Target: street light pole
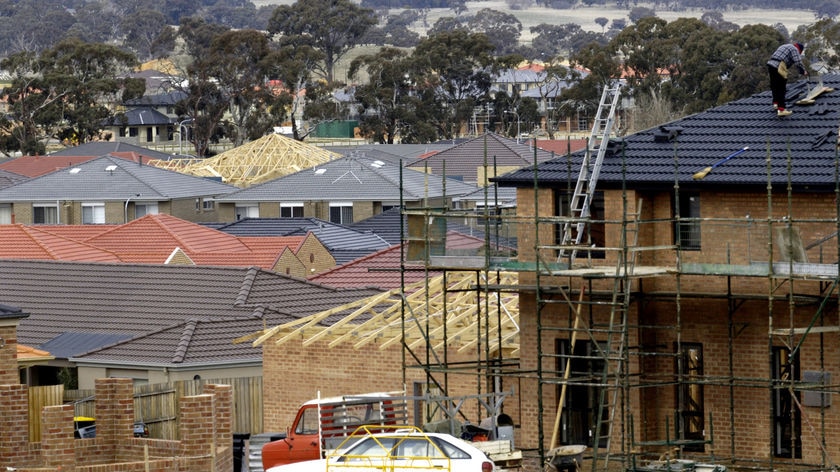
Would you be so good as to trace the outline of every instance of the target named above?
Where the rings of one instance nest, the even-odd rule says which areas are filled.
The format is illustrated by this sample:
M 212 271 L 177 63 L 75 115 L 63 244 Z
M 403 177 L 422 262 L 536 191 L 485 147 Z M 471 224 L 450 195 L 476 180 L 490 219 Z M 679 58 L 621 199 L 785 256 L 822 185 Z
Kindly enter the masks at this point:
M 192 122 L 193 120 L 192 118 L 188 118 L 178 122 L 178 135 L 179 155 L 183 154 L 182 153 L 183 132 L 186 128 L 184 124 L 188 122 Z
M 520 124 L 520 117 L 518 112 L 509 110 L 506 110 L 505 113 L 512 114 L 516 115 L 517 127 L 517 131 L 516 140 L 517 144 L 520 144 L 520 137 L 521 133 Z

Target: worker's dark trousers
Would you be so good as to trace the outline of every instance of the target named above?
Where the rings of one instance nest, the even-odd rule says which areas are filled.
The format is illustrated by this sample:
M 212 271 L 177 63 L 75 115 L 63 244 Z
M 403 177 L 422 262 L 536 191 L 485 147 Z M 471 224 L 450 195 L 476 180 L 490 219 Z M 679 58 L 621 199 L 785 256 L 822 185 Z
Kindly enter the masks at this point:
M 769 65 L 767 66 L 770 80 L 771 91 L 772 91 L 773 102 L 777 104 L 779 108 L 786 108 L 785 100 L 787 80 L 781 76 L 776 68 Z

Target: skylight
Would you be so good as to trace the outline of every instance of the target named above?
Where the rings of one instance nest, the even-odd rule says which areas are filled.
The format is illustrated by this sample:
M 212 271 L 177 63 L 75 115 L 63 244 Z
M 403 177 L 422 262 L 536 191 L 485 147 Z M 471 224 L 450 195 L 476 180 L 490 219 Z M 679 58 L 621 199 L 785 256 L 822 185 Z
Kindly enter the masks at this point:
M 81 170 L 81 168 L 77 167 L 75 167 L 71 169 L 70 168 L 69 173 L 74 174 L 76 174 L 80 172 Z

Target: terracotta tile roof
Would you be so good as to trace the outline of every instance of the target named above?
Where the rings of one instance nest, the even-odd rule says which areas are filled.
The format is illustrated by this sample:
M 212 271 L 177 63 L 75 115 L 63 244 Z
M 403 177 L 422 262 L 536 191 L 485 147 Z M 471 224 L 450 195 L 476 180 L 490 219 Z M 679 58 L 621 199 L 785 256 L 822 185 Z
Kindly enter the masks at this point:
M 99 262 L 119 262 L 153 264 L 176 263 L 185 264 L 273 268 L 280 257 L 288 248 L 295 255 L 308 236 L 264 237 L 239 237 L 165 214 L 145 216 L 122 225 L 0 225 L 0 237 L 5 242 L 0 248 L 0 259 L 5 258 Z
M 3 243 L 0 247 L 0 258 L 10 258 L 99 262 L 119 262 L 120 258 L 113 252 L 50 232 L 45 228 L 35 226 L 13 225 L 0 225 L 0 239 Z

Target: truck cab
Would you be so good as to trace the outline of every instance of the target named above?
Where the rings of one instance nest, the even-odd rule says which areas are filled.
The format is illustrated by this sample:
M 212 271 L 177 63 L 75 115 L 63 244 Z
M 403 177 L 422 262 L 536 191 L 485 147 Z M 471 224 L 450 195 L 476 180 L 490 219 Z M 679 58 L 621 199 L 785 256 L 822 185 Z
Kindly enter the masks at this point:
M 284 437 L 264 445 L 261 452 L 264 471 L 274 466 L 303 461 L 323 458 L 328 450 L 333 449 L 361 425 L 392 425 L 407 424 L 407 406 L 404 400 L 387 393 L 369 393 L 311 400 L 300 406 L 293 423 Z

